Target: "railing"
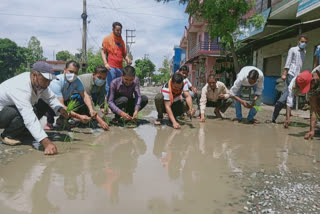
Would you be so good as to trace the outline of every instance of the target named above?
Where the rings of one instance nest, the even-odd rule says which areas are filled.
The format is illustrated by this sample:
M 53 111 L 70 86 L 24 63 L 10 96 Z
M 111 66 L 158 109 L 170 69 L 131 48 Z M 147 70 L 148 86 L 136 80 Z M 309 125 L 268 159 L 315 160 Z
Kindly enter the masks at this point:
M 195 56 L 200 52 L 220 52 L 222 49 L 216 39 L 212 42 L 201 42 L 197 43 L 197 45 L 190 51 L 189 58 L 191 58 Z

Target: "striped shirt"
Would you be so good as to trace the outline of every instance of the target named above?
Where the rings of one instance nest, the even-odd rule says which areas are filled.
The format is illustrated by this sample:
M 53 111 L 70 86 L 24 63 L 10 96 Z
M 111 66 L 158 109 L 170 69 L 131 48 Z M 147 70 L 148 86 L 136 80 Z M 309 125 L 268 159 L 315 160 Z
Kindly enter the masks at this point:
M 164 97 L 164 101 L 170 101 L 170 93 L 168 83 L 166 83 L 161 90 L 161 92 Z M 188 86 L 188 82 L 184 80 L 183 82 L 184 86 L 183 84 L 183 89 L 182 91 L 189 91 Z M 173 97 L 173 102 L 179 101 L 181 98 L 182 92 L 181 93 Z

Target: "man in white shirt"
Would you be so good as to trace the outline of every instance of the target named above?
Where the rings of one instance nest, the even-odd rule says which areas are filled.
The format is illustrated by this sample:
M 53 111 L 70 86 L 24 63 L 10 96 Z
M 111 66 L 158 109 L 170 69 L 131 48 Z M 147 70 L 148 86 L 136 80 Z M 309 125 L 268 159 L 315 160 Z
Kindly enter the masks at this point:
M 55 112 L 60 114 L 67 118 L 68 114 L 54 94 L 48 89 L 51 80 L 55 78 L 52 67 L 48 64 L 44 62 L 37 62 L 33 65 L 31 73 L 26 72 L 7 80 L 0 85 L 0 128 L 4 129 L 3 133 L 1 134 L 2 142 L 11 145 L 15 145 L 21 143 L 20 139 L 28 130 L 35 140 L 43 145 L 45 149 L 44 153 L 48 155 L 52 155 L 57 153 L 57 147 L 51 142 L 41 126 L 39 119 L 46 113 L 47 109 L 46 107 L 50 106 Z
M 230 90 L 230 93 L 232 97 L 235 101 L 236 114 L 236 118 L 235 122 L 241 122 L 242 118 L 242 114 L 241 105 L 245 107 L 250 109 L 249 114 L 247 118 L 248 122 L 254 124 L 259 123 L 258 121 L 254 119 L 255 116 L 257 112 L 255 108 L 252 108 L 256 105 L 260 105 L 256 102 L 261 95 L 264 88 L 264 76 L 262 71 L 256 67 L 252 66 L 247 66 L 243 68 L 242 68 L 238 74 L 236 81 L 235 81 L 233 86 Z M 243 87 L 253 87 L 255 94 L 252 104 L 250 104 L 240 98 Z
M 286 89 L 282 94 L 278 101 L 276 102 L 272 118 L 272 122 L 275 123 L 278 116 L 281 110 L 285 105 L 286 100 L 288 95 L 288 88 L 292 80 L 300 74 L 303 64 L 305 57 L 306 52 L 305 50 L 308 40 L 306 36 L 302 35 L 301 34 L 298 41 L 298 45 L 295 47 L 290 48 L 284 69 L 283 75 L 281 77 L 285 82 L 286 80 Z
M 205 122 L 205 111 L 206 107 L 215 107 L 215 108 L 214 112 L 218 118 L 222 118 L 222 116 L 220 112 L 220 110 L 223 114 L 232 103 L 232 99 L 230 98 L 230 94 L 228 89 L 227 88 L 223 82 L 217 81 L 214 75 L 209 75 L 208 78 L 207 83 L 202 89 L 201 97 L 200 102 L 200 120 L 201 122 Z
M 290 123 L 291 108 L 293 107 L 294 101 L 294 97 L 299 95 L 300 94 L 305 94 L 309 91 L 311 87 L 311 83 L 313 79 L 317 76 L 317 73 L 313 73 L 313 74 L 308 71 L 305 71 L 301 73 L 296 77 L 292 80 L 288 88 L 288 94 L 286 102 L 287 107 L 286 110 L 286 120 L 284 123 L 284 127 L 287 129 Z

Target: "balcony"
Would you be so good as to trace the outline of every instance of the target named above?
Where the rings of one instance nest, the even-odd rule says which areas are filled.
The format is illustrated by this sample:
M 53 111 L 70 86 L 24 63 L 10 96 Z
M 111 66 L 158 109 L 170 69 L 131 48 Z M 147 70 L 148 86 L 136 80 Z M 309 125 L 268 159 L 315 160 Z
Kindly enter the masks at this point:
M 197 44 L 189 53 L 189 59 L 191 59 L 194 57 L 202 55 L 209 56 L 220 56 L 220 52 L 223 51 L 223 50 L 217 40 L 216 38 L 213 42 L 201 42 L 197 43 Z

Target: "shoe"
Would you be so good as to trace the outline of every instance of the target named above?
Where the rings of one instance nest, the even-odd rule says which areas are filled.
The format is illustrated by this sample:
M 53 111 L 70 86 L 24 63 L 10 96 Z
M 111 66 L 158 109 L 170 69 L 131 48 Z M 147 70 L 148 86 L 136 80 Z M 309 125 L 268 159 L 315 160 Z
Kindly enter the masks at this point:
M 14 145 L 21 144 L 21 141 L 20 140 L 12 139 L 8 137 L 7 137 L 2 138 L 1 136 L 1 141 L 5 144 L 13 146 Z

